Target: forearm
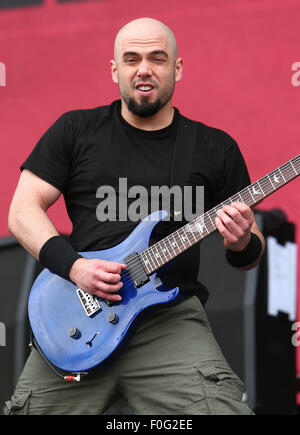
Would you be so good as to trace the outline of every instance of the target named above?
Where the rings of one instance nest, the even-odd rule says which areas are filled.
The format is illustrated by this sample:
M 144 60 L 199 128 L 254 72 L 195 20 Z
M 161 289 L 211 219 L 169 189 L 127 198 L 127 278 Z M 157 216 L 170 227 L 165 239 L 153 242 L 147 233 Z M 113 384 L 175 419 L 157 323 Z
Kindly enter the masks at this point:
M 58 232 L 45 211 L 40 205 L 31 203 L 24 203 L 20 206 L 19 206 L 13 202 L 10 209 L 8 223 L 9 230 L 26 250 L 38 260 L 39 258 L 39 253 L 41 248 L 48 239 L 53 236 L 58 235 Z

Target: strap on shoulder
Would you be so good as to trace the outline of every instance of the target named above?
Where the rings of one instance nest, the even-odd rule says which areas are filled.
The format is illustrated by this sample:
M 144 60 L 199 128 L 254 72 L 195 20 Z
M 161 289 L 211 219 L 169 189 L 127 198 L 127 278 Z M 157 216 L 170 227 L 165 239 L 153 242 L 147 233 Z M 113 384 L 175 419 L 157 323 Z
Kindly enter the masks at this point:
M 182 187 L 187 185 L 191 174 L 193 157 L 196 143 L 197 129 L 198 123 L 194 121 L 188 119 L 181 115 L 179 121 L 178 129 L 175 143 L 174 147 L 170 184 L 171 186 L 178 185 Z

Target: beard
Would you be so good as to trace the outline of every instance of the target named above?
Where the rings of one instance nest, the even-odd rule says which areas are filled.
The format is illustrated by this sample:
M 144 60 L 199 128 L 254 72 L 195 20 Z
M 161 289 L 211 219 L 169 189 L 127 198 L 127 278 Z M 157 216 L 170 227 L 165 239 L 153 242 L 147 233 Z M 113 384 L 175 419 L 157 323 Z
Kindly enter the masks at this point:
M 157 99 L 156 101 L 151 103 L 146 100 L 148 99 L 146 99 L 140 103 L 138 103 L 133 97 L 129 98 L 127 104 L 129 112 L 130 111 L 135 115 L 143 118 L 150 117 L 156 114 L 164 105 L 161 100 L 162 99 Z
M 174 91 L 175 85 L 175 79 L 163 92 L 157 100 L 150 103 L 147 96 L 141 98 L 141 101 L 139 102 L 133 97 L 129 95 L 123 87 L 119 84 L 119 88 L 120 94 L 127 106 L 129 111 L 135 115 L 144 118 L 153 116 L 171 100 Z M 132 85 L 133 90 L 137 86 L 137 80 Z M 155 83 L 152 84 L 155 85 Z

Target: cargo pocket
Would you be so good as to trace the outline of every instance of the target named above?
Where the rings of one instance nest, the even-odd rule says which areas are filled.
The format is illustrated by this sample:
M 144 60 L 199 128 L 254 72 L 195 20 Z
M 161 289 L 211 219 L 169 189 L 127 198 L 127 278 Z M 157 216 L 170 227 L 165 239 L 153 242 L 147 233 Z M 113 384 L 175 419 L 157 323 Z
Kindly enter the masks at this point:
M 236 374 L 227 366 L 221 362 L 215 362 L 207 363 L 203 364 L 200 364 L 196 366 L 205 395 L 207 404 L 210 414 L 216 415 L 223 414 L 240 414 L 244 415 L 253 413 L 247 405 L 247 404 L 242 401 L 244 390 L 244 384 Z
M 31 394 L 31 390 L 28 390 L 30 391 L 19 392 L 15 395 L 17 396 L 12 396 L 11 400 L 6 402 L 5 403 L 8 410 L 7 414 L 10 415 L 26 415 L 28 414 L 29 402 L 29 398 Z
M 204 386 L 205 390 L 208 395 L 225 394 L 235 398 L 241 401 L 244 390 L 244 384 L 240 379 L 230 368 L 225 365 L 214 363 L 210 364 L 206 363 L 204 364 L 200 364 L 196 367 L 202 378 L 202 382 L 204 382 Z

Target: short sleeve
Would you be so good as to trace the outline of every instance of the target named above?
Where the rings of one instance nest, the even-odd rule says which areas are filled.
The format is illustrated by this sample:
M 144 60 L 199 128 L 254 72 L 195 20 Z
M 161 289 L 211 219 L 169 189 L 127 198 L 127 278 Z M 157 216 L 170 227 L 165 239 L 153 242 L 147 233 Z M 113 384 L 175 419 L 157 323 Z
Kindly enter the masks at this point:
M 35 147 L 26 160 L 21 166 L 21 170 L 27 169 L 52 185 L 62 192 L 65 190 L 70 175 L 71 161 L 70 155 L 72 142 L 72 126 L 71 121 L 67 114 L 64 114 L 48 129 L 40 139 Z
M 247 167 L 241 152 L 237 144 L 230 136 L 223 132 L 224 135 L 223 140 L 225 145 L 222 166 L 222 170 L 219 174 L 218 184 L 213 197 L 213 205 L 215 206 L 224 201 L 233 195 L 246 187 L 251 183 Z

